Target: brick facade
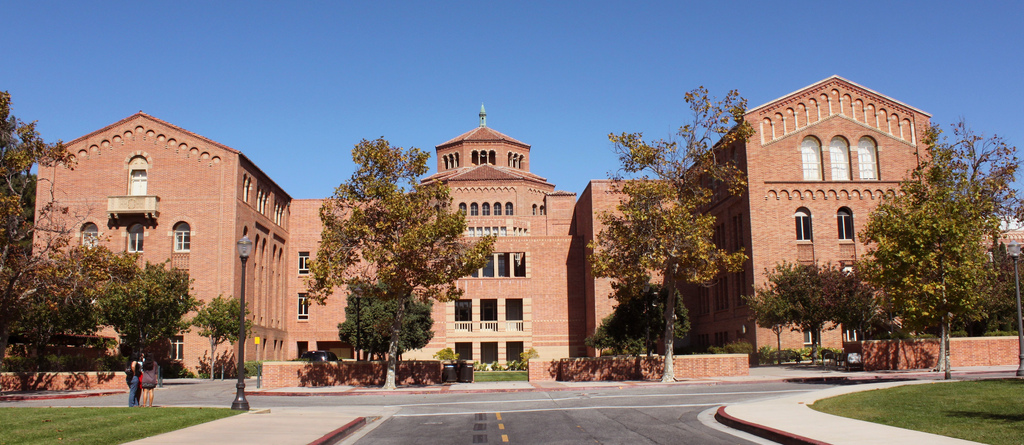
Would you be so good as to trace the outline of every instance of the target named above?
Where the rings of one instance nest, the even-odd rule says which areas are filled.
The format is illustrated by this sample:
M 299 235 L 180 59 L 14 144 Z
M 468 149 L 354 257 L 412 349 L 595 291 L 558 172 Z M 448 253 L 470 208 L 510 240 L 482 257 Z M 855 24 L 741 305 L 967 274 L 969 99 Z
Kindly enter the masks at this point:
M 337 325 L 345 319 L 346 291 L 341 288 L 322 305 L 310 305 L 304 314 L 298 300 L 304 291 L 306 277 L 299 268 L 301 253 L 314 259 L 321 231 L 319 199 L 293 200 L 241 152 L 140 112 L 66 144 L 78 162 L 73 169 L 59 167 L 40 170 L 40 185 L 52 181 L 58 201 L 71 207 L 78 244 L 88 223 L 98 226 L 99 242 L 116 251 L 127 250 L 134 224 L 143 225 L 144 259 L 189 270 L 196 296 L 202 300 L 239 293 L 241 269 L 234 243 L 245 234 L 256 244 L 247 266 L 247 298 L 255 327 L 246 347 L 246 359 L 281 360 L 295 358 L 304 350 L 329 349 L 346 359 L 353 356 L 352 346 L 339 341 Z M 737 160 L 748 175 L 749 189 L 742 197 L 724 197 L 712 207 L 727 247 L 744 249 L 751 258 L 743 273 L 726 276 L 714 287 L 683 289 L 692 322 L 692 334 L 677 345 L 721 344 L 743 338 L 756 345 L 775 345 L 775 335 L 753 324 L 741 296 L 766 283 L 764 271 L 779 262 L 850 262 L 865 250 L 860 240 L 837 237 L 837 213 L 851 213 L 854 233 L 861 231 L 870 211 L 916 164 L 920 139 L 930 122 L 927 114 L 844 79 L 832 77 L 749 111 L 746 118 L 758 132 L 750 141 L 723 148 L 723 155 Z M 586 247 L 602 229 L 597 215 L 614 209 L 620 198 L 610 180 L 591 180 L 582 195 L 561 191 L 535 172 L 530 161 L 532 146 L 487 127 L 483 112 L 479 126 L 437 146 L 437 172 L 423 181 L 445 181 L 451 188 L 454 207 L 466 206 L 468 237 L 497 233 L 493 266 L 458 281 L 466 303 L 434 304 L 435 336 L 426 349 L 405 353 L 405 359 L 430 359 L 436 351 L 450 346 L 466 359 L 504 362 L 533 347 L 543 360 L 597 355 L 583 341 L 613 309 L 610 280 L 594 278 L 586 259 Z M 196 370 L 209 355 L 208 340 L 185 332 L 183 365 Z M 806 179 L 801 146 L 807 140 L 818 141 L 817 177 Z M 799 211 L 810 214 L 813 235 L 803 242 L 794 236 L 794 215 Z M 877 150 L 872 168 L 864 170 L 858 143 L 869 140 Z M 191 245 L 186 252 L 176 248 L 175 227 L 187 222 Z M 845 161 L 833 167 L 830 143 L 846 140 Z M 803 347 L 802 333 L 784 332 L 783 347 Z M 133 190 L 133 179 L 139 169 L 145 172 L 146 190 Z M 825 345 L 841 344 L 839 331 L 825 333 Z M 40 186 L 38 202 L 46 202 L 49 190 Z M 218 350 L 229 355 L 235 347 L 223 344 Z
M 664 367 L 664 357 L 597 357 L 595 358 L 576 358 L 556 360 L 530 360 L 529 381 L 613 381 L 636 380 L 657 380 L 662 378 Z M 691 379 L 728 376 L 745 376 L 749 374 L 749 363 L 750 357 L 746 354 L 716 354 L 712 355 L 686 355 L 676 356 L 672 362 L 676 379 Z
M 118 390 L 127 390 L 124 373 L 118 372 L 61 372 L 59 373 L 0 373 L 0 391 L 62 391 L 103 389 Z
M 920 339 L 916 340 L 887 340 L 858 342 L 846 344 L 844 350 L 848 352 L 858 352 L 862 354 L 865 369 L 869 371 L 878 370 L 895 370 L 935 368 L 938 364 L 940 347 L 939 339 Z M 1017 365 L 1019 361 L 1019 346 L 1017 337 L 979 337 L 975 338 L 950 338 L 950 363 L 951 367 Z

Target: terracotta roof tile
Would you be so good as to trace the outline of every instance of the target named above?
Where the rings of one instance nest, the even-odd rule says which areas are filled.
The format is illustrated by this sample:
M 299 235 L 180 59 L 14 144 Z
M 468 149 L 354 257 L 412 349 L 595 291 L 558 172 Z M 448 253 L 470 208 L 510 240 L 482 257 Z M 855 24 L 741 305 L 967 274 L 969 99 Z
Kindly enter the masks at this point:
M 504 141 L 528 147 L 529 145 L 515 139 L 488 127 L 477 127 L 436 147 L 442 147 L 460 142 L 471 141 Z

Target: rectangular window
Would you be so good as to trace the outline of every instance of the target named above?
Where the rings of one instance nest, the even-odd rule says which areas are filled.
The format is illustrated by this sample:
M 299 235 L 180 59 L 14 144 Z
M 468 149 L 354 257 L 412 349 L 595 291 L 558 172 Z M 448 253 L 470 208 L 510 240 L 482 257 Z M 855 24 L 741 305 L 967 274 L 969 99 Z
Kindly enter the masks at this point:
M 175 245 L 174 252 L 186 252 L 190 251 L 190 230 L 179 230 L 175 232 Z
M 473 360 L 473 344 L 470 342 L 465 342 L 463 343 L 455 343 L 455 352 L 461 360 Z
M 525 252 L 518 252 L 512 254 L 512 259 L 513 277 L 526 277 L 526 257 Z
M 309 257 L 310 255 L 308 251 L 304 252 L 298 252 L 298 275 L 305 275 L 309 274 Z
M 524 342 L 506 342 L 506 361 L 509 362 L 521 360 L 521 356 L 524 351 Z
M 170 340 L 170 360 L 184 360 L 184 341 L 183 336 L 172 336 Z
M 482 277 L 495 277 L 495 265 L 494 256 L 492 256 L 488 259 L 488 263 L 484 267 L 482 271 Z
M 297 319 L 300 320 L 308 320 L 309 316 L 309 304 L 307 294 L 303 293 L 298 294 Z
M 501 253 L 497 255 L 498 262 L 497 267 L 497 277 L 509 277 L 509 260 L 508 262 L 509 254 L 507 253 Z
M 494 363 L 498 361 L 498 342 L 481 342 L 481 363 Z
M 506 305 L 506 320 L 513 321 L 519 321 L 523 320 L 523 299 L 505 299 Z
M 455 303 L 455 322 L 468 322 L 472 321 L 472 304 L 471 300 L 457 300 Z
M 497 309 L 498 307 L 496 299 L 485 299 L 481 301 L 481 321 L 498 321 L 498 316 Z
M 812 332 L 810 331 L 804 331 L 803 334 L 803 342 L 805 346 L 809 346 L 813 344 L 813 339 Z
M 500 230 L 500 236 L 507 236 L 507 228 L 505 227 L 501 227 Z

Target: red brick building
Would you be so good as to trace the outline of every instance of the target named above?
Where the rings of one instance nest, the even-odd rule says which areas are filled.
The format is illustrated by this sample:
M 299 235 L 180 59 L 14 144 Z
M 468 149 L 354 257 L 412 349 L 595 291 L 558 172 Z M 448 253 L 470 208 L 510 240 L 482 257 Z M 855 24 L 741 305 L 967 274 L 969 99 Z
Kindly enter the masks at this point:
M 238 293 L 241 268 L 233 244 L 245 234 L 256 243 L 247 274 L 247 295 L 260 344 L 248 339 L 247 358 L 290 359 L 305 350 L 331 349 L 341 357 L 352 357 L 352 347 L 339 341 L 337 324 L 344 320 L 345 294 L 340 290 L 323 306 L 304 304 L 306 262 L 316 254 L 321 229 L 318 213 L 321 200 L 293 200 L 241 152 L 141 113 L 68 143 L 78 162 L 73 170 L 61 167 L 40 171 L 40 179 L 54 181 L 60 201 L 71 206 L 79 220 L 78 242 L 100 242 L 116 250 L 139 250 L 148 261 L 170 260 L 172 265 L 190 270 L 196 295 L 204 300 Z M 750 110 L 746 116 L 757 132 L 749 142 L 724 148 L 724 155 L 736 160 L 748 175 L 749 189 L 742 197 L 724 197 L 710 209 L 718 218 L 717 242 L 729 248 L 745 248 L 751 259 L 743 272 L 723 277 L 711 286 L 687 289 L 684 296 L 693 324 L 691 336 L 681 344 L 722 344 L 743 338 L 757 345 L 775 343 L 774 333 L 754 325 L 741 297 L 765 282 L 765 270 L 782 261 L 847 263 L 862 253 L 865 247 L 857 237 L 871 209 L 916 165 L 920 139 L 929 124 L 929 114 L 841 78 L 834 76 Z M 546 359 L 593 354 L 582 342 L 612 309 L 609 280 L 592 278 L 585 247 L 601 229 L 596 215 L 614 208 L 619 198 L 610 180 L 592 180 L 582 195 L 561 191 L 531 170 L 531 146 L 488 127 L 482 108 L 479 126 L 436 147 L 437 172 L 423 181 L 445 181 L 452 189 L 453 204 L 467 213 L 467 237 L 497 235 L 492 263 L 457 284 L 466 291 L 463 301 L 434 305 L 435 338 L 424 350 L 407 353 L 406 358 L 428 358 L 440 348 L 451 347 L 465 357 L 486 362 L 518 359 L 519 352 L 534 348 Z M 175 340 L 186 366 L 195 367 L 208 351 L 208 341 L 188 332 Z M 801 333 L 786 333 L 784 348 L 804 345 Z M 837 345 L 840 333 L 833 331 L 825 341 Z

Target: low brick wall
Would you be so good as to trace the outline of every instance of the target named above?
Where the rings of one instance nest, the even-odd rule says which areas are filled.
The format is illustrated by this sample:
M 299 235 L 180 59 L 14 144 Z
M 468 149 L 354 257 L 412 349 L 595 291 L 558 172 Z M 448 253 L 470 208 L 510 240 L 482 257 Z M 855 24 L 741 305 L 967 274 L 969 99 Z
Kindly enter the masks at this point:
M 848 343 L 843 346 L 846 352 L 858 352 L 862 354 L 866 370 L 897 370 L 934 368 L 938 364 L 940 347 L 938 339 L 916 339 L 914 340 L 883 340 Z M 987 366 L 1014 365 L 1019 363 L 1019 349 L 1017 337 L 974 337 L 970 338 L 950 338 L 950 362 L 952 367 L 969 366 Z
M 531 360 L 529 370 L 530 381 L 609 381 L 632 380 L 656 380 L 662 378 L 664 366 L 664 357 L 599 357 L 597 358 L 571 358 L 554 361 L 540 360 Z M 679 355 L 674 357 L 673 367 L 676 379 L 749 375 L 749 358 L 747 354 L 715 354 L 713 355 Z
M 124 373 L 118 372 L 71 372 L 49 373 L 6 373 L 0 373 L 0 390 L 7 391 L 52 390 L 116 389 L 127 389 Z
M 311 362 L 290 361 L 286 362 L 263 362 L 262 388 L 341 386 L 382 386 L 386 380 L 387 361 L 369 361 Z M 429 385 L 442 383 L 441 361 L 400 361 L 397 367 L 397 384 L 401 386 L 406 385 Z

